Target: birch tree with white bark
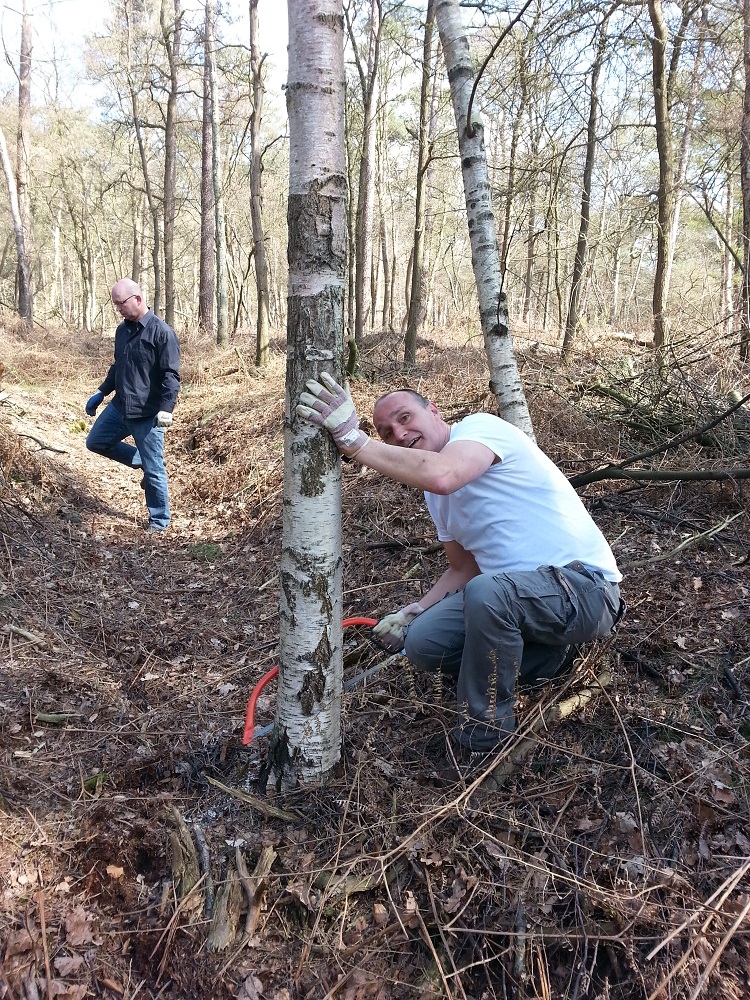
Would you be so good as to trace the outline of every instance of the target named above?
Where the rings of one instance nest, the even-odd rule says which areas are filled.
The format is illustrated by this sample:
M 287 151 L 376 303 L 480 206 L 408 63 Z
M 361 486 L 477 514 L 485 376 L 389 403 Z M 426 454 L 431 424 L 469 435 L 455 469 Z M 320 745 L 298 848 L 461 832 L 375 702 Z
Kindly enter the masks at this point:
M 289 6 L 289 68 L 287 94 L 290 140 L 288 223 L 288 253 L 289 263 L 283 531 L 280 571 L 280 636 L 277 708 L 267 767 L 279 787 L 314 781 L 331 770 L 340 757 L 340 715 L 343 668 L 342 635 L 341 479 L 338 452 L 328 432 L 313 428 L 295 415 L 295 406 L 307 380 L 325 370 L 341 381 L 343 350 L 347 181 L 344 148 L 344 20 L 341 0 L 298 0 Z
M 492 390 L 496 397 L 499 416 L 523 430 L 533 440 L 534 432 L 512 345 L 506 295 L 501 280 L 501 265 L 484 142 L 484 126 L 471 99 L 474 77 L 467 34 L 462 21 L 459 0 L 436 0 L 435 13 L 447 70 L 457 130 L 472 256 L 472 263 L 477 289 L 481 324 L 490 371 Z

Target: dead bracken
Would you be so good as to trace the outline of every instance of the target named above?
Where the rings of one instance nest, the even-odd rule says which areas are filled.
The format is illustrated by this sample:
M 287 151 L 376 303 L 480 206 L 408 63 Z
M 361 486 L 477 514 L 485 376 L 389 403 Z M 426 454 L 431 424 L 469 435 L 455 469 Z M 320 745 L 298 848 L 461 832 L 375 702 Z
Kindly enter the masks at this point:
M 0 436 L 2 770 L 0 774 L 0 995 L 43 995 L 47 978 L 59 996 L 409 998 L 737 998 L 749 995 L 750 808 L 748 804 L 750 536 L 747 491 L 739 477 L 720 480 L 598 479 L 579 490 L 618 555 L 629 612 L 615 640 L 587 648 L 565 681 L 522 696 L 517 738 L 491 773 L 475 784 L 447 781 L 440 774 L 455 696 L 449 683 L 414 673 L 401 658 L 344 692 L 342 760 L 335 773 L 315 788 L 262 796 L 256 788 L 270 739 L 241 747 L 244 710 L 252 687 L 277 661 L 285 358 L 279 344 L 263 377 L 204 342 L 184 340 L 185 386 L 167 443 L 175 519 L 157 545 L 142 532 L 138 483 L 86 454 L 80 421 L 86 389 L 111 345 L 49 333 L 6 338 Z M 544 346 L 518 352 L 539 443 L 570 477 L 649 454 L 628 468 L 653 472 L 743 469 L 749 427 L 743 407 L 696 437 L 689 435 L 725 409 L 725 387 L 739 378 L 723 355 L 661 371 L 647 348 L 599 345 L 567 368 Z M 414 600 L 440 569 L 441 557 L 420 495 L 361 469 L 344 466 L 344 614 L 378 617 Z M 418 369 L 406 379 L 392 364 L 398 337 L 365 340 L 353 393 L 364 415 L 383 390 L 407 383 L 435 400 L 447 417 L 492 406 L 483 352 L 448 337 L 420 340 Z M 362 674 L 389 657 L 372 645 L 366 628 L 345 636 L 345 679 Z M 273 722 L 275 685 L 258 702 L 258 726 Z

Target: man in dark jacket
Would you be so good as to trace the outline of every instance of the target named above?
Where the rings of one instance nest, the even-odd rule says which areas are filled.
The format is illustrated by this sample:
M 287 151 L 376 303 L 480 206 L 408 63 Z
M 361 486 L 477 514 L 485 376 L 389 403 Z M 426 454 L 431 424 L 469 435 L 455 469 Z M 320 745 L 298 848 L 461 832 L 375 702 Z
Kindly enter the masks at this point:
M 170 522 L 167 478 L 163 452 L 165 429 L 172 425 L 173 412 L 180 386 L 180 348 L 174 331 L 148 308 L 138 284 L 124 277 L 111 288 L 111 301 L 123 319 L 115 333 L 114 361 L 98 390 L 87 401 L 85 411 L 93 417 L 107 394 L 116 394 L 97 419 L 87 437 L 86 445 L 89 450 L 142 472 L 141 487 L 144 491 L 149 516 L 148 531 L 154 533 L 165 531 Z M 134 439 L 135 446 L 123 442 L 128 435 Z

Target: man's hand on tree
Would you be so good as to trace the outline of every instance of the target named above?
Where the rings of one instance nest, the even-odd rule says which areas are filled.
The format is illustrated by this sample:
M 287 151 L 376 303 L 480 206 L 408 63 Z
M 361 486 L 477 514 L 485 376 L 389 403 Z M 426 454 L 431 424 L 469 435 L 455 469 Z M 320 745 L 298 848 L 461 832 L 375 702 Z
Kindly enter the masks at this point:
M 87 415 L 92 417 L 96 415 L 96 411 L 103 401 L 104 395 L 101 391 L 97 391 L 89 398 L 85 405 L 85 411 Z
M 156 416 L 156 426 L 162 428 L 168 428 L 172 426 L 173 422 L 173 416 L 171 412 L 165 411 L 159 411 Z
M 306 421 L 320 427 L 325 427 L 331 435 L 339 450 L 348 458 L 354 457 L 366 446 L 370 439 L 363 431 L 359 430 L 359 423 L 348 385 L 342 388 L 326 371 L 319 374 L 320 382 L 310 379 L 306 384 L 308 392 L 302 392 L 296 410 L 297 415 Z
M 395 650 L 403 648 L 406 627 L 420 614 L 425 610 L 419 603 L 413 603 L 394 613 L 387 615 L 373 627 L 373 633 L 381 643 Z

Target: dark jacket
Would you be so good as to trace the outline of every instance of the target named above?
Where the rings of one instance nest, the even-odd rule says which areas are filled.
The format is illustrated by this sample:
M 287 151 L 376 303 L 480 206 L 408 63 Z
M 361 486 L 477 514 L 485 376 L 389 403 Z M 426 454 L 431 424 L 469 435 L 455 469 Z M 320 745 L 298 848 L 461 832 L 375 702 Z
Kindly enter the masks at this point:
M 122 320 L 115 332 L 114 361 L 99 389 L 105 396 L 114 391 L 113 403 L 126 419 L 142 419 L 154 416 L 160 411 L 173 412 L 180 386 L 179 368 L 180 364 L 180 347 L 174 331 L 150 310 L 137 321 Z

